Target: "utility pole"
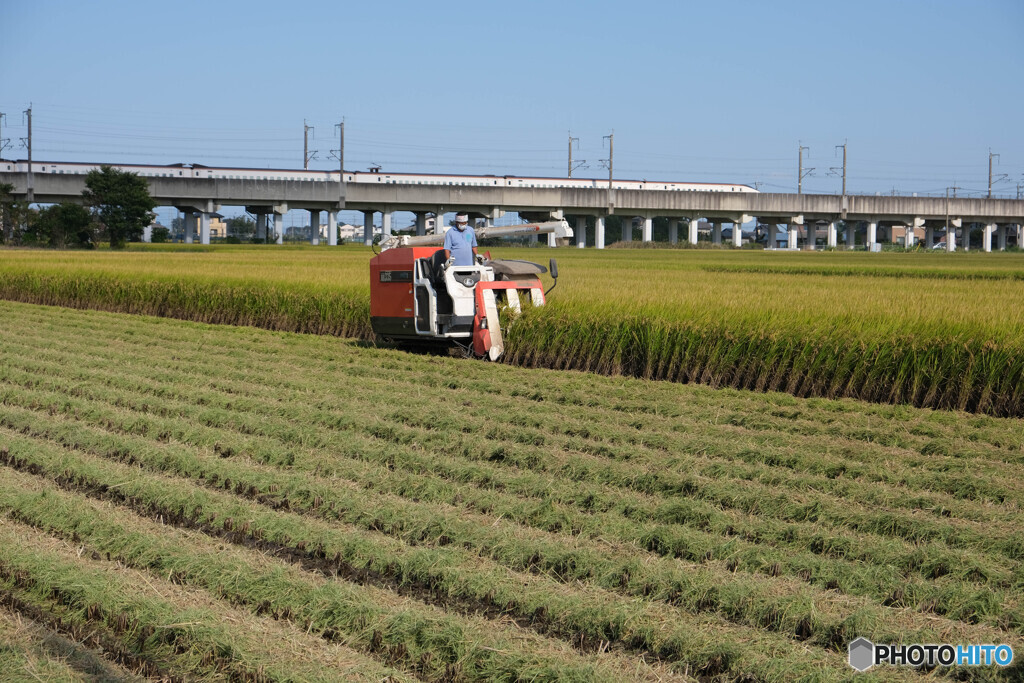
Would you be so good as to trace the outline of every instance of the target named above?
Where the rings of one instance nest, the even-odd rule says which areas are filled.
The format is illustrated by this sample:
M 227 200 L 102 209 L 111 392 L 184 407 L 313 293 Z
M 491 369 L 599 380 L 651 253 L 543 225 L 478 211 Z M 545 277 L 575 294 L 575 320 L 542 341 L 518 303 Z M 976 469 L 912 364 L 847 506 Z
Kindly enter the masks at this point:
M 805 172 L 803 168 L 803 151 L 807 149 L 809 153 L 809 147 L 803 146 L 798 141 L 798 194 L 802 194 L 802 180 L 814 170 L 814 168 L 810 168 Z
M 613 155 L 614 132 L 610 133 L 612 134 L 602 137 L 608 140 L 609 150 L 609 158 L 606 160 L 602 160 L 602 163 L 606 163 L 609 173 L 608 186 L 610 191 L 612 190 L 613 174 Z
M 1008 178 L 1008 174 L 999 174 L 993 178 L 993 156 L 997 159 L 1000 157 L 1000 154 L 991 152 L 991 149 L 989 152 L 989 164 L 988 187 L 988 198 L 992 199 L 992 187 L 995 182 L 999 182 Z
M 317 153 L 316 151 L 310 152 L 308 148 L 308 143 L 310 131 L 315 131 L 315 128 L 307 125 L 304 119 L 304 152 L 303 156 L 304 158 L 303 165 L 304 169 L 308 169 L 308 165 L 309 161 L 315 158 Z
M 339 131 L 339 149 L 330 151 L 332 155 L 339 160 L 339 169 L 342 174 L 344 173 L 344 146 L 345 126 L 344 117 L 342 122 L 334 125 Z
M 843 150 L 842 182 L 842 196 L 846 195 L 847 150 L 847 143 L 845 142 L 841 145 L 836 145 L 835 148 L 839 150 L 840 146 Z M 839 170 L 837 167 L 829 170 L 834 172 Z
M 568 144 L 568 172 L 567 177 L 571 178 L 573 170 L 584 166 L 586 160 L 580 160 L 574 163 L 573 158 L 573 143 L 576 142 L 578 148 L 579 138 L 571 137 L 571 131 L 569 131 Z
M 30 102 L 29 108 L 23 112 L 27 120 L 27 138 L 22 139 L 27 149 L 27 158 L 28 162 L 27 177 L 27 202 L 30 203 L 34 202 L 34 180 L 32 164 L 32 106 Z
M 3 150 L 10 146 L 10 140 L 2 137 L 2 128 L 3 122 L 6 117 L 6 113 L 0 112 L 0 158 L 2 158 Z
M 607 138 L 609 146 L 609 158 L 606 160 L 601 160 L 601 164 L 606 164 L 609 171 L 608 182 L 608 206 L 610 214 L 614 212 L 613 177 L 613 160 L 614 154 L 613 150 L 614 136 L 614 130 L 612 133 L 606 136 L 603 136 L 603 140 Z
M 946 233 L 947 245 L 950 238 L 949 233 L 949 209 L 950 189 L 952 188 L 946 187 L 945 215 L 945 227 Z
M 988 176 L 988 191 L 987 198 L 991 199 L 992 195 L 993 173 L 992 174 L 993 166 L 993 157 L 997 158 L 1001 155 L 997 154 L 993 154 L 990 149 L 989 153 Z

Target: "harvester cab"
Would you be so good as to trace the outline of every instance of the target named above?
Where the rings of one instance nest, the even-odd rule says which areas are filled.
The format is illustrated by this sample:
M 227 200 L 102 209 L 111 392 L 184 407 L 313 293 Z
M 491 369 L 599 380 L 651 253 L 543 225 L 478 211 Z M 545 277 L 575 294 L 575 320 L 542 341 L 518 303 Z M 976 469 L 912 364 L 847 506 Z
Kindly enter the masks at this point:
M 371 323 L 374 333 L 383 340 L 409 344 L 420 343 L 458 345 L 477 356 L 497 360 L 505 349 L 499 309 L 504 306 L 519 314 L 524 304 L 541 307 L 546 302 L 544 288 L 539 276 L 548 271 L 545 267 L 531 262 L 515 260 L 489 260 L 479 257 L 476 264 L 469 266 L 446 265 L 443 246 L 444 235 L 393 236 L 381 243 L 381 252 L 370 261 Z M 572 236 L 572 230 L 564 220 L 538 223 L 478 229 L 478 237 L 488 237 L 529 234 L 554 234 L 557 240 L 565 240 Z M 557 278 L 556 260 L 550 259 L 552 277 Z

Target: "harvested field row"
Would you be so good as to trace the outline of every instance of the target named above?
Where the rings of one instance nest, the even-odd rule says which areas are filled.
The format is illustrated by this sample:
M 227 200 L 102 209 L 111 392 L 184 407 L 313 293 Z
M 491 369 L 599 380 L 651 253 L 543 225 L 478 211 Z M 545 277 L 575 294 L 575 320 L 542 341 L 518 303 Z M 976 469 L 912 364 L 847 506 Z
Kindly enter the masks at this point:
M 0 473 L 3 496 L 2 508 L 8 517 L 58 538 L 79 543 L 99 557 L 152 574 L 168 576 L 176 583 L 202 589 L 223 600 L 286 622 L 292 622 L 330 642 L 339 642 L 415 672 L 418 677 L 470 680 L 521 677 L 549 679 L 560 677 L 618 681 L 627 673 L 638 679 L 673 679 L 667 670 L 645 672 L 642 664 L 632 663 L 612 653 L 582 657 L 566 643 L 530 635 L 520 629 L 477 617 L 458 617 L 388 591 L 360 585 L 298 568 L 247 548 L 228 545 L 197 532 L 176 529 L 79 496 L 48 488 L 44 481 L 7 470 Z M 287 669 L 272 678 L 286 677 Z
M 568 277 L 550 306 L 528 312 L 507 336 L 507 362 L 742 388 L 785 391 L 800 396 L 850 397 L 885 403 L 904 403 L 1009 416 L 1024 416 L 1024 312 L 1002 302 L 1020 300 L 1024 286 L 1019 257 L 1015 254 L 909 255 L 745 254 L 592 252 L 560 251 Z M 46 254 L 16 251 L 0 268 L 0 297 L 13 300 L 175 317 L 192 320 L 369 338 L 365 250 L 238 249 L 121 254 Z M 892 278 L 912 272 L 913 288 L 901 294 L 901 306 L 891 305 Z M 849 297 L 834 272 L 860 273 L 857 297 Z M 537 250 L 503 251 L 501 255 L 538 259 Z M 813 301 L 793 293 L 815 291 Z
M 46 681 L 81 682 L 100 680 L 116 683 L 131 683 L 146 680 L 104 658 L 101 651 L 91 649 L 38 624 L 21 611 L 15 611 L 14 603 L 26 606 L 9 593 L 0 593 L 0 643 L 0 667 L 5 681 L 18 683 Z
M 30 477 L 11 489 L 35 488 L 89 511 L 114 502 L 118 523 L 84 541 L 84 523 L 50 519 L 31 498 L 3 493 L 6 515 L 63 538 L 78 537 L 103 556 L 132 520 L 163 519 L 188 537 L 229 544 L 240 554 L 273 553 L 290 562 L 291 577 L 331 575 L 368 593 L 415 601 L 418 610 L 443 610 L 462 627 L 485 614 L 479 629 L 509 621 L 570 659 L 602 652 L 611 671 L 643 656 L 650 672 L 788 681 L 796 673 L 844 677 L 844 645 L 852 639 L 1021 643 L 1020 441 L 1009 421 L 979 417 L 976 431 L 924 411 L 761 395 L 536 371 L 388 352 L 322 338 L 3 304 L 5 342 L 0 347 L 0 445 L 9 476 Z M 798 411 L 806 426 L 795 429 L 782 416 L 746 427 L 743 420 L 766 409 Z M 921 446 L 938 437 L 965 449 L 958 455 L 922 455 Z M 421 676 L 418 660 L 384 658 L 381 662 Z M 187 583 L 208 591 L 215 578 L 198 572 Z M 993 672 L 974 669 L 956 675 L 986 678 Z M 966 487 L 960 495 L 948 473 L 959 475 Z M 826 474 L 849 457 L 854 467 Z M 195 356 L 195 341 L 211 352 Z M 131 557 L 150 557 L 142 545 Z
M 857 594 L 867 592 L 882 601 L 898 590 L 905 605 L 929 605 L 937 613 L 967 609 L 982 610 L 968 618 L 1014 619 L 997 607 L 1001 591 L 1011 588 L 1011 566 L 984 554 L 949 550 L 938 544 L 912 546 L 890 539 L 848 535 L 838 531 L 826 536 L 816 524 L 777 524 L 767 520 L 722 515 L 717 526 L 712 516 L 687 503 L 658 504 L 654 498 L 647 497 L 660 525 L 644 524 L 643 501 L 623 504 L 641 509 L 639 515 L 625 509 L 599 514 L 537 499 L 537 504 L 524 506 L 519 496 L 454 483 L 440 489 L 430 478 L 357 465 L 346 469 L 343 459 L 326 474 L 334 478 L 343 475 L 358 486 L 402 496 L 412 494 L 420 501 L 455 503 L 547 531 L 572 528 L 578 536 L 592 538 L 619 538 L 641 544 L 660 554 L 676 555 L 699 562 L 715 558 L 725 559 L 733 569 L 796 575 L 813 583 Z M 98 432 L 69 428 L 49 417 L 34 419 L 31 414 L 8 409 L 0 412 L 0 423 L 28 434 L 119 458 L 131 453 L 131 460 L 184 473 L 196 472 L 197 465 L 185 465 L 197 455 L 182 452 L 182 465 L 168 465 L 167 456 L 178 449 L 172 444 L 162 449 L 164 456 L 149 456 L 145 439 L 109 437 L 109 426 Z M 204 475 L 237 482 L 264 477 L 240 461 L 231 467 L 224 459 L 239 460 L 222 449 L 200 459 L 215 462 L 214 473 L 198 464 Z M 306 501 L 306 480 L 299 476 L 294 487 L 279 479 L 263 492 L 296 490 Z M 888 570 L 874 571 L 861 563 L 865 560 L 902 569 L 906 574 L 899 579 Z M 31 400 L 48 413 L 63 399 L 52 393 L 43 401 Z M 336 486 L 329 483 L 316 494 L 326 501 L 337 500 Z M 958 582 L 943 588 L 928 580 L 946 574 Z M 1008 608 L 1017 603 L 1012 591 L 1002 603 Z M 973 599 L 962 590 L 977 583 Z M 768 546 L 776 546 L 785 551 L 773 553 Z M 171 433 L 159 426 L 154 434 Z M 626 521 L 618 516 L 628 512 Z M 133 419 L 134 431 L 140 423 Z
M 210 435 L 207 439 L 201 439 L 198 443 L 216 447 L 219 443 L 220 450 L 224 453 L 253 453 L 252 440 L 247 443 L 239 443 L 228 440 L 226 441 L 222 439 L 219 441 L 212 440 L 218 436 L 218 429 L 209 429 Z M 339 441 L 333 444 L 328 443 L 328 448 L 329 452 L 333 446 L 335 450 L 342 449 L 356 449 L 363 452 L 360 457 L 366 458 L 366 451 L 380 446 L 375 446 L 373 441 L 362 440 L 353 442 L 349 441 L 345 442 Z M 763 529 L 761 530 L 753 529 L 745 532 L 740 524 L 737 530 L 731 531 L 729 535 L 735 535 L 738 533 L 751 536 L 759 540 L 766 540 L 776 536 L 780 536 L 780 533 L 769 532 Z M 827 546 L 825 550 L 829 553 L 843 553 L 850 552 L 850 549 L 862 543 L 862 540 L 858 541 L 854 540 L 852 544 L 846 544 L 847 551 L 841 550 L 843 546 L 837 544 L 838 539 L 834 539 Z M 707 507 L 702 511 L 698 508 L 689 512 L 695 521 L 701 521 L 707 524 L 710 514 L 714 519 L 715 511 Z M 288 445 L 285 441 L 278 441 L 276 443 L 272 441 L 256 450 L 262 452 L 269 453 L 276 449 L 287 449 Z M 666 515 L 671 515 L 678 518 L 685 511 L 675 506 L 670 506 L 666 512 L 660 514 L 663 518 L 672 519 Z M 486 484 L 491 488 L 490 484 L 501 484 L 504 489 L 506 487 L 503 479 L 495 479 L 496 474 L 488 474 Z M 641 502 L 639 508 L 639 512 L 633 516 L 640 517 L 654 513 L 657 508 L 647 509 Z M 581 489 L 578 498 L 582 498 L 588 495 L 583 484 L 569 482 L 568 485 Z M 473 495 L 469 489 L 462 488 L 457 494 L 461 497 L 469 497 L 469 500 L 473 500 Z M 903 548 L 905 549 L 894 548 L 896 556 L 911 554 L 912 549 Z M 158 409 L 158 405 L 151 401 L 145 403 L 146 407 L 145 411 L 152 412 Z M 139 416 L 132 420 L 136 430 L 140 427 L 139 420 L 147 421 L 147 417 Z M 738 524 L 735 517 L 723 518 L 722 524 Z M 190 428 L 188 438 L 196 442 L 196 427 Z M 424 467 L 422 458 L 414 464 L 414 469 L 422 471 Z M 624 503 L 632 508 L 637 508 L 638 504 L 635 499 L 631 499 Z M 593 504 L 593 493 L 591 493 L 587 506 L 587 510 L 593 510 L 595 506 Z M 794 537 L 794 530 L 792 526 L 785 529 L 786 537 Z M 976 536 L 977 529 L 970 527 L 966 530 L 969 536 Z M 408 489 L 416 486 L 408 482 L 400 484 L 398 486 Z M 317 462 L 316 467 L 321 467 L 330 468 L 331 466 L 325 462 Z M 517 489 L 517 493 L 522 496 L 527 491 L 520 486 Z M 946 569 L 933 569 L 930 567 L 925 570 L 931 572 L 935 570 L 943 573 Z M 969 567 L 964 570 L 977 573 L 977 567 Z M 387 484 L 382 484 L 379 478 L 374 485 L 379 487 Z M 563 525 L 570 526 L 577 523 L 569 520 Z M 393 458 L 387 462 L 392 466 L 397 462 Z M 334 469 L 328 469 L 327 472 L 338 472 L 336 465 Z M 297 464 L 293 461 L 291 466 L 303 466 L 302 463 Z M 183 411 L 187 404 L 187 402 L 179 407 Z M 163 429 L 161 422 L 157 426 L 159 431 Z M 456 473 L 456 478 L 464 478 L 463 475 Z M 519 473 L 518 477 L 526 477 L 529 475 Z M 104 420 L 109 421 L 109 418 L 98 418 L 100 421 Z M 702 556 L 703 552 L 696 553 L 696 557 Z M 546 496 L 545 500 L 551 500 L 551 496 Z M 550 490 L 551 485 L 549 482 L 548 486 Z M 173 429 L 173 423 L 169 423 Z M 948 510 L 944 514 L 949 515 Z M 237 450 L 234 446 L 239 446 Z M 348 476 L 352 476 L 350 471 Z M 655 514 L 655 519 L 659 516 Z M 858 559 L 855 555 L 853 559 Z M 880 563 L 886 564 L 888 561 Z M 487 463 L 488 468 L 491 464 Z M 949 521 L 955 521 L 955 518 Z
M 509 571 L 490 561 L 450 547 L 414 546 L 349 525 L 330 524 L 283 510 L 281 504 L 264 506 L 224 492 L 199 490 L 176 478 L 131 476 L 134 468 L 102 460 L 34 447 L 13 436 L 11 442 L 26 456 L 16 459 L 0 451 L 3 464 L 55 480 L 62 488 L 86 492 L 93 497 L 117 501 L 148 517 L 244 545 L 251 545 L 262 552 L 291 560 L 307 569 L 412 595 L 451 611 L 469 614 L 479 613 L 516 619 L 521 627 L 560 637 L 586 653 L 626 649 L 632 656 L 673 661 L 684 659 L 698 672 L 719 668 L 722 651 L 708 646 L 722 635 L 729 635 L 731 641 L 747 643 L 747 649 L 737 649 L 730 657 L 743 661 L 745 671 L 773 671 L 769 663 L 756 661 L 761 652 L 774 651 L 786 659 L 785 670 L 792 673 L 794 664 L 804 659 L 807 672 L 821 667 L 825 660 L 814 661 L 802 648 L 779 637 L 729 625 L 719 618 L 699 619 L 677 609 L 625 599 L 601 589 L 561 585 L 548 576 Z M 786 673 L 782 670 L 762 677 L 772 678 Z
M 111 563 L 79 543 L 71 544 L 37 532 L 23 524 L 9 520 L 0 525 L 0 592 L 7 606 L 35 615 L 72 637 L 99 645 L 110 659 L 153 678 L 188 681 L 200 677 L 227 677 L 241 681 L 269 681 L 292 677 L 312 681 L 354 680 L 379 681 L 390 677 L 396 681 L 410 678 L 342 645 L 328 643 L 286 623 L 235 609 L 205 592 Z M 105 677 L 116 668 L 94 655 L 90 660 L 79 653 L 71 661 L 84 662 L 83 672 Z M 5 485 L 24 483 L 5 479 Z

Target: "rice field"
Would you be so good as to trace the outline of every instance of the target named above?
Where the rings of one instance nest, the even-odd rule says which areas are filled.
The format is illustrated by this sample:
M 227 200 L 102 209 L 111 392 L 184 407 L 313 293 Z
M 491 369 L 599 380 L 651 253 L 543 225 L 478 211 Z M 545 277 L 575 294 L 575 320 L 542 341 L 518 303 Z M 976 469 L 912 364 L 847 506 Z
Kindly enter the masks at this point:
M 840 399 L 814 398 L 410 354 L 349 339 L 0 301 L 0 662 L 32 681 L 42 671 L 87 681 L 84 661 L 151 678 L 251 680 L 582 680 L 736 681 L 847 680 L 846 643 L 862 635 L 875 642 L 1007 643 L 1024 653 L 1024 433 L 1019 419 Z M 1021 680 L 1019 656 L 1014 668 L 871 669 L 862 680 Z M 565 260 L 565 304 L 580 294 Z M 306 287 L 317 288 L 326 271 L 311 269 Z M 75 658 L 45 646 L 60 639 Z M 1010 278 L 971 281 L 1009 286 Z
M 507 336 L 506 362 L 527 366 L 585 370 L 599 373 L 760 390 L 784 391 L 798 396 L 845 397 L 1009 416 L 1024 415 L 1024 254 L 934 253 L 896 254 L 794 253 L 664 250 L 493 249 L 497 256 L 545 261 L 550 254 L 560 258 L 562 279 L 547 308 L 531 311 Z M 127 253 L 6 250 L 0 263 L 0 297 L 6 299 L 369 339 L 367 263 L 370 254 L 366 248 L 254 247 L 179 247 L 155 245 Z

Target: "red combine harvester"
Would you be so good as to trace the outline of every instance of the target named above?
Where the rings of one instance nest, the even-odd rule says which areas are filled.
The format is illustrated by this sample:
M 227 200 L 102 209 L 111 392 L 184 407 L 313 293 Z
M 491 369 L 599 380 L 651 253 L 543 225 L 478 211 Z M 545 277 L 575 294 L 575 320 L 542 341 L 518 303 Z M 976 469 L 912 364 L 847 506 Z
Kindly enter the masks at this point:
M 476 356 L 496 360 L 505 349 L 499 319 L 499 305 L 506 305 L 515 312 L 521 311 L 523 296 L 534 306 L 545 305 L 545 293 L 539 275 L 548 271 L 543 266 L 526 261 L 479 258 L 473 266 L 447 266 L 444 255 L 444 234 L 421 236 L 393 236 L 381 243 L 381 252 L 370 261 L 371 323 L 374 334 L 386 341 L 457 345 Z M 554 234 L 558 240 L 567 240 L 573 233 L 567 222 L 559 221 L 477 229 L 479 238 L 531 234 Z M 550 259 L 551 275 L 557 282 L 556 260 Z

